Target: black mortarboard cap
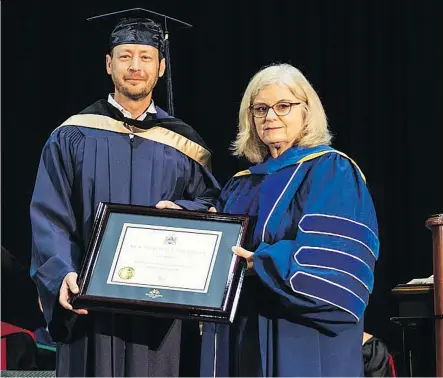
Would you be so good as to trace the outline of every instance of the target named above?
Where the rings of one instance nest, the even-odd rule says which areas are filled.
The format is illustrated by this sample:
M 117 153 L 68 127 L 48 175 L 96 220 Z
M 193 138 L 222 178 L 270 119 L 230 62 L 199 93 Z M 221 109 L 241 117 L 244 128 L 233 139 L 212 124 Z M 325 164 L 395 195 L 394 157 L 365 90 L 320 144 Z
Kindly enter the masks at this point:
M 168 106 L 168 113 L 173 116 L 174 112 L 172 84 L 171 65 L 169 49 L 169 34 L 167 24 L 169 20 L 188 28 L 193 27 L 188 23 L 153 11 L 140 8 L 133 8 L 102 14 L 88 18 L 87 21 L 107 19 L 114 20 L 114 27 L 109 37 L 109 50 L 112 50 L 115 46 L 123 44 L 141 44 L 153 46 L 158 49 L 160 54 L 166 58 L 166 72 L 165 76 L 167 88 Z M 150 14 L 150 18 L 144 17 L 146 14 Z M 163 23 L 163 28 L 160 23 Z
M 109 49 L 112 50 L 115 46 L 123 44 L 139 44 L 152 46 L 159 50 L 159 51 L 164 58 L 165 50 L 165 38 L 163 30 L 159 24 L 149 19 L 143 18 L 122 18 L 115 27 L 109 37 Z

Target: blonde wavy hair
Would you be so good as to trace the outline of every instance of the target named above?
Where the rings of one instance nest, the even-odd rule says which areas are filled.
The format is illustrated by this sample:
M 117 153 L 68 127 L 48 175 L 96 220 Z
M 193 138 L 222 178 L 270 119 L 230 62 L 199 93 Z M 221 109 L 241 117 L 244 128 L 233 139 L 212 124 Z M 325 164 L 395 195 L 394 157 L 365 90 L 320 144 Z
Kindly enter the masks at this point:
M 297 145 L 305 147 L 312 147 L 320 145 L 327 145 L 331 144 L 332 135 L 329 130 L 325 112 L 319 97 L 311 85 L 302 73 L 296 68 L 288 64 L 278 64 L 269 66 L 262 69 L 252 77 L 246 89 L 240 104 L 238 131 L 235 141 L 232 143 L 231 148 L 234 156 L 244 156 L 252 163 L 258 163 L 263 161 L 269 153 L 267 146 L 261 141 L 257 133 L 250 107 L 258 93 L 266 86 L 273 84 L 285 85 L 303 103 L 304 115 L 304 124 L 302 132 L 296 143 Z

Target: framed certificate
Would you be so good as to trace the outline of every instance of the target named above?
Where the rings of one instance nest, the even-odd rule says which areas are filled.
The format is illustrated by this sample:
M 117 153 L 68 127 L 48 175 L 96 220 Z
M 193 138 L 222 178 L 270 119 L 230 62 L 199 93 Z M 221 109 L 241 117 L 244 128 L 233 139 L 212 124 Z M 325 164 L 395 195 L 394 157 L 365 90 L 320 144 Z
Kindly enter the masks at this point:
M 162 317 L 183 318 L 225 323 L 233 322 L 242 284 L 245 267 L 243 261 L 230 250 L 232 246 L 243 246 L 249 217 L 229 214 L 153 208 L 153 207 L 104 203 L 100 203 L 95 220 L 88 248 L 79 277 L 80 293 L 73 297 L 72 303 L 74 308 L 80 308 L 151 315 Z

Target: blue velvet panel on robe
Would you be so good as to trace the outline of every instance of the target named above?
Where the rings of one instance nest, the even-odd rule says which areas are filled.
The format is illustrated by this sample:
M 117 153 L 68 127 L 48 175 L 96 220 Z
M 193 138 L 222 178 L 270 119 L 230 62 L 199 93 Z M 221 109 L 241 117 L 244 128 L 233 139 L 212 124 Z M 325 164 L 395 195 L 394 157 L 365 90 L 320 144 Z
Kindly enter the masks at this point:
M 51 134 L 43 149 L 30 209 L 33 238 L 33 249 L 31 275 L 37 286 L 43 305 L 46 320 L 53 338 L 67 344 L 60 344 L 59 353 L 65 353 L 66 363 L 62 365 L 62 375 L 169 375 L 176 371 L 177 366 L 166 367 L 170 358 L 176 359 L 180 344 L 180 325 L 171 328 L 172 321 L 146 317 L 110 316 L 103 315 L 80 317 L 58 306 L 58 292 L 64 276 L 70 272 L 79 272 L 99 202 L 106 202 L 152 206 L 161 200 L 170 200 L 190 210 L 206 210 L 214 204 L 219 191 L 218 183 L 207 169 L 176 149 L 167 145 L 135 136 L 131 139 L 127 134 L 73 125 L 60 127 Z M 167 352 L 156 357 L 154 351 L 169 347 L 175 348 L 170 357 Z M 137 365 L 144 366 L 148 354 L 152 355 L 152 366 L 150 371 Z M 169 335 L 174 337 L 169 341 L 164 338 Z M 194 330 L 198 336 L 196 322 Z
M 247 276 L 241 294 L 238 313 L 232 326 L 204 323 L 201 368 L 201 375 L 234 376 L 363 376 L 363 366 L 361 345 L 362 341 L 364 312 L 374 285 L 373 272 L 379 249 L 377 220 L 372 200 L 360 171 L 348 158 L 325 145 L 314 148 L 292 148 L 275 159 L 270 158 L 263 163 L 250 168 L 250 174 L 232 178 L 223 189 L 217 208 L 221 211 L 236 214 L 247 214 L 255 220 L 255 227 L 250 238 L 248 249 L 254 252 L 255 273 Z M 311 160 L 305 157 L 316 154 Z

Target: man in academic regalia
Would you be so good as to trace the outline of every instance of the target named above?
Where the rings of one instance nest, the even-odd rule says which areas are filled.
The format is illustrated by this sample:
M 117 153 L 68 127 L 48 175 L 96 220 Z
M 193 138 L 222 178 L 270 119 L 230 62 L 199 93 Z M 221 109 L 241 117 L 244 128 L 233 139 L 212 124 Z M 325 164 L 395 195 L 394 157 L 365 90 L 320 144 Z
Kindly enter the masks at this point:
M 198 373 L 199 342 L 198 325 L 194 322 L 115 314 L 89 312 L 73 308 L 68 299 L 78 292 L 77 277 L 90 234 L 94 216 L 100 202 L 105 202 L 198 210 L 207 210 L 219 193 L 219 186 L 210 172 L 210 152 L 199 135 L 188 125 L 154 105 L 152 92 L 158 80 L 165 72 L 165 38 L 161 26 L 147 18 L 122 19 L 114 29 L 110 37 L 109 53 L 106 57 L 106 68 L 115 85 L 115 91 L 105 100 L 99 100 L 65 122 L 52 132 L 43 149 L 30 208 L 33 239 L 31 275 L 37 286 L 52 337 L 57 341 L 57 376 L 166 376 L 191 375 Z

